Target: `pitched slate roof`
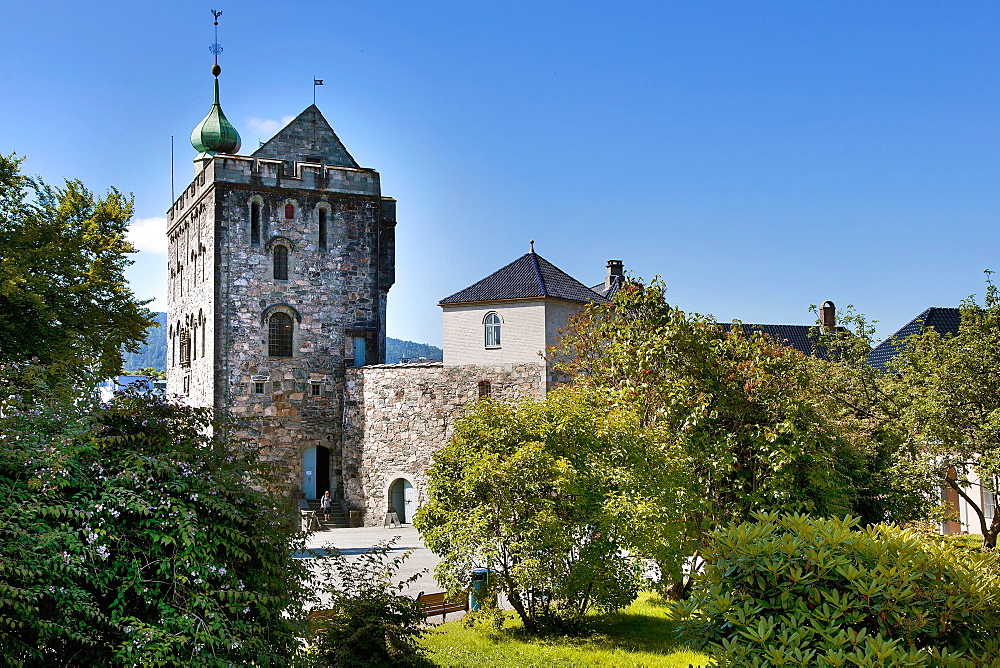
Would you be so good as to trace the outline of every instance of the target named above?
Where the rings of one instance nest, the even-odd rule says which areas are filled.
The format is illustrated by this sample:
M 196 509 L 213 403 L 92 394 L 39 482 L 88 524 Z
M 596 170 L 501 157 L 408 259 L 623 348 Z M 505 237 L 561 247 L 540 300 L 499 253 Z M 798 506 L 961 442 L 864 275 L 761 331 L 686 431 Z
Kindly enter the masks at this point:
M 881 371 L 886 371 L 888 362 L 902 350 L 905 344 L 904 339 L 911 335 L 920 333 L 930 326 L 941 335 L 958 335 L 960 323 L 960 312 L 959 308 L 939 307 L 930 307 L 908 323 L 891 337 L 874 348 L 867 356 L 868 364 Z
M 814 335 L 815 325 L 779 325 L 732 323 L 719 323 L 727 332 L 736 324 L 742 327 L 744 333 L 748 336 L 759 330 L 773 339 L 779 344 L 791 347 L 807 355 L 825 358 L 826 354 L 822 349 L 817 350 L 814 346 Z M 838 327 L 837 331 L 844 331 L 843 328 Z
M 610 301 L 619 290 L 623 284 L 623 280 L 622 277 L 614 277 L 610 286 L 607 286 L 605 282 L 592 287 L 591 290 L 601 296 Z
M 441 300 L 439 305 L 502 300 L 541 298 L 547 297 L 583 303 L 608 301 L 603 297 L 591 290 L 534 252 L 530 252 L 469 287 Z
M 315 105 L 310 105 L 294 119 L 251 154 L 255 157 L 297 162 L 320 163 L 328 165 L 359 168 L 358 164 L 349 153 L 326 119 Z

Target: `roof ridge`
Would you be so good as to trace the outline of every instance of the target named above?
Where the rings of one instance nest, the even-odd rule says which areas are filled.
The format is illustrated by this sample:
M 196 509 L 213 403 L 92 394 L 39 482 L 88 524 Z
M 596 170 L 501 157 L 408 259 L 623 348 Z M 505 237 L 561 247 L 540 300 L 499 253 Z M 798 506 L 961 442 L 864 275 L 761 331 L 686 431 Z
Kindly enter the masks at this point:
M 537 280 L 539 284 L 541 295 L 546 297 L 549 296 L 543 275 L 540 268 L 538 260 L 539 256 L 533 252 L 530 253 Z

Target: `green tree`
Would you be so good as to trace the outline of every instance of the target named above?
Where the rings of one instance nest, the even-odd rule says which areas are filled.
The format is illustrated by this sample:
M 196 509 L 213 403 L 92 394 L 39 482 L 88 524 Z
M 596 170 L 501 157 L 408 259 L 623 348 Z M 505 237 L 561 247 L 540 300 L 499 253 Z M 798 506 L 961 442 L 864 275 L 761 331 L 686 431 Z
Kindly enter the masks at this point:
M 678 510 L 684 514 L 686 551 L 697 558 L 707 532 L 730 523 L 745 521 L 759 510 L 805 511 L 822 515 L 841 515 L 851 511 L 857 499 L 853 478 L 866 464 L 863 445 L 844 437 L 840 424 L 827 419 L 814 397 L 817 377 L 813 360 L 759 332 L 745 334 L 742 327 L 725 328 L 707 317 L 686 313 L 667 304 L 664 284 L 656 279 L 648 285 L 630 279 L 609 303 L 593 305 L 574 318 L 551 356 L 558 368 L 569 373 L 577 384 L 599 387 L 614 405 L 633 409 L 653 440 L 680 450 L 690 467 L 677 493 L 692 499 Z M 682 577 L 679 563 L 660 560 L 670 596 L 685 596 L 691 580 Z
M 132 199 L 112 188 L 102 199 L 96 197 L 77 180 L 67 180 L 61 189 L 20 174 L 20 158 L 0 155 L 0 314 L 0 362 L 22 361 L 35 357 L 43 363 L 66 362 L 66 370 L 93 366 L 100 377 L 109 377 L 121 371 L 121 349 L 136 351 L 152 321 L 152 313 L 131 292 L 123 275 L 134 249 L 125 236 L 133 208 Z
M 965 500 L 976 515 L 985 547 L 995 548 L 1000 528 L 1000 429 L 1000 293 L 992 282 L 988 280 L 984 303 L 980 305 L 972 295 L 960 305 L 960 328 L 957 336 L 943 335 L 930 328 L 905 339 L 902 352 L 891 363 L 885 382 L 901 403 L 899 427 L 909 440 L 906 461 L 921 473 L 924 492 L 932 494 L 942 487 L 949 487 Z
M 233 442 L 224 445 L 210 436 L 211 412 L 167 403 L 162 398 L 125 394 L 106 406 L 58 387 L 55 394 L 46 386 L 55 375 L 18 363 L 21 369 L 0 368 L 0 378 L 18 377 L 17 387 L 4 383 L 0 390 L 6 401 L 0 421 L 0 537 L 0 659 L 4 665 L 270 665 L 286 663 L 297 647 L 296 611 L 302 611 L 304 567 L 291 554 L 303 546 L 290 507 L 266 489 L 272 473 L 261 465 L 256 449 Z
M 850 470 L 855 497 L 851 512 L 866 526 L 882 523 L 904 524 L 931 517 L 939 504 L 939 494 L 922 493 L 921 476 L 904 461 L 907 450 L 905 434 L 898 428 L 902 404 L 896 392 L 886 385 L 884 373 L 868 364 L 868 355 L 873 348 L 875 327 L 865 316 L 848 306 L 846 310 L 838 310 L 836 320 L 838 327 L 830 332 L 816 327 L 813 333 L 817 355 L 806 360 L 812 367 L 811 395 L 818 411 L 843 439 L 851 443 L 861 465 Z
M 658 504 L 643 505 L 643 490 L 632 483 L 642 480 L 634 457 L 644 444 L 634 416 L 626 411 L 611 411 L 597 393 L 567 387 L 550 393 L 545 400 L 509 405 L 482 399 L 469 414 L 456 423 L 454 439 L 437 453 L 429 473 L 429 501 L 418 512 L 414 522 L 429 549 L 442 557 L 434 575 L 452 594 L 468 590 L 473 568 L 490 568 L 486 605 L 492 613 L 496 592 L 503 592 L 529 632 L 579 629 L 588 610 L 610 611 L 624 607 L 637 595 L 638 577 L 635 565 L 624 556 L 637 532 L 636 518 Z M 645 464 L 653 460 L 661 477 L 672 469 L 670 455 L 656 452 L 652 442 Z

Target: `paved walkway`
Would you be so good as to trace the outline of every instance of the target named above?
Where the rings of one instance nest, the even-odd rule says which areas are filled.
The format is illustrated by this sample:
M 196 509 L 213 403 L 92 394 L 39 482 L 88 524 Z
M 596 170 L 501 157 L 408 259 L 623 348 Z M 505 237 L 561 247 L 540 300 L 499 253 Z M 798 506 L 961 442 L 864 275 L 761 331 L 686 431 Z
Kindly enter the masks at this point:
M 433 578 L 433 569 L 439 561 L 438 557 L 425 547 L 416 529 L 409 525 L 395 528 L 369 527 L 355 528 L 342 528 L 316 532 L 311 535 L 307 543 L 307 548 L 320 549 L 332 545 L 348 557 L 360 554 L 378 543 L 398 537 L 391 554 L 397 554 L 409 551 L 414 551 L 403 563 L 394 581 L 399 582 L 421 571 L 426 571 L 422 576 L 402 591 L 405 595 L 414 597 L 422 591 L 429 592 L 444 591 Z

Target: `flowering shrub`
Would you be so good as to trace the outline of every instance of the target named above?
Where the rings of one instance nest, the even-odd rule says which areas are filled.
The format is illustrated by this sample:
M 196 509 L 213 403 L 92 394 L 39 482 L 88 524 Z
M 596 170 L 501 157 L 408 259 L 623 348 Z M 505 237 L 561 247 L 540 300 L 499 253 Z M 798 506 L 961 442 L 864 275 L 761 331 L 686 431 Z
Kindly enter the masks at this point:
M 269 478 L 253 448 L 211 437 L 211 411 L 178 406 L 160 398 L 122 395 L 106 406 L 80 396 L 73 398 L 21 391 L 19 399 L 0 383 L 0 394 L 7 398 L 0 419 L 0 497 L 9 500 L 0 511 L 0 637 L 0 663 L 7 665 L 63 664 L 82 665 L 230 665 L 286 663 L 296 647 L 296 620 L 285 611 L 301 608 L 303 568 L 291 556 L 300 541 L 290 510 L 265 489 Z

